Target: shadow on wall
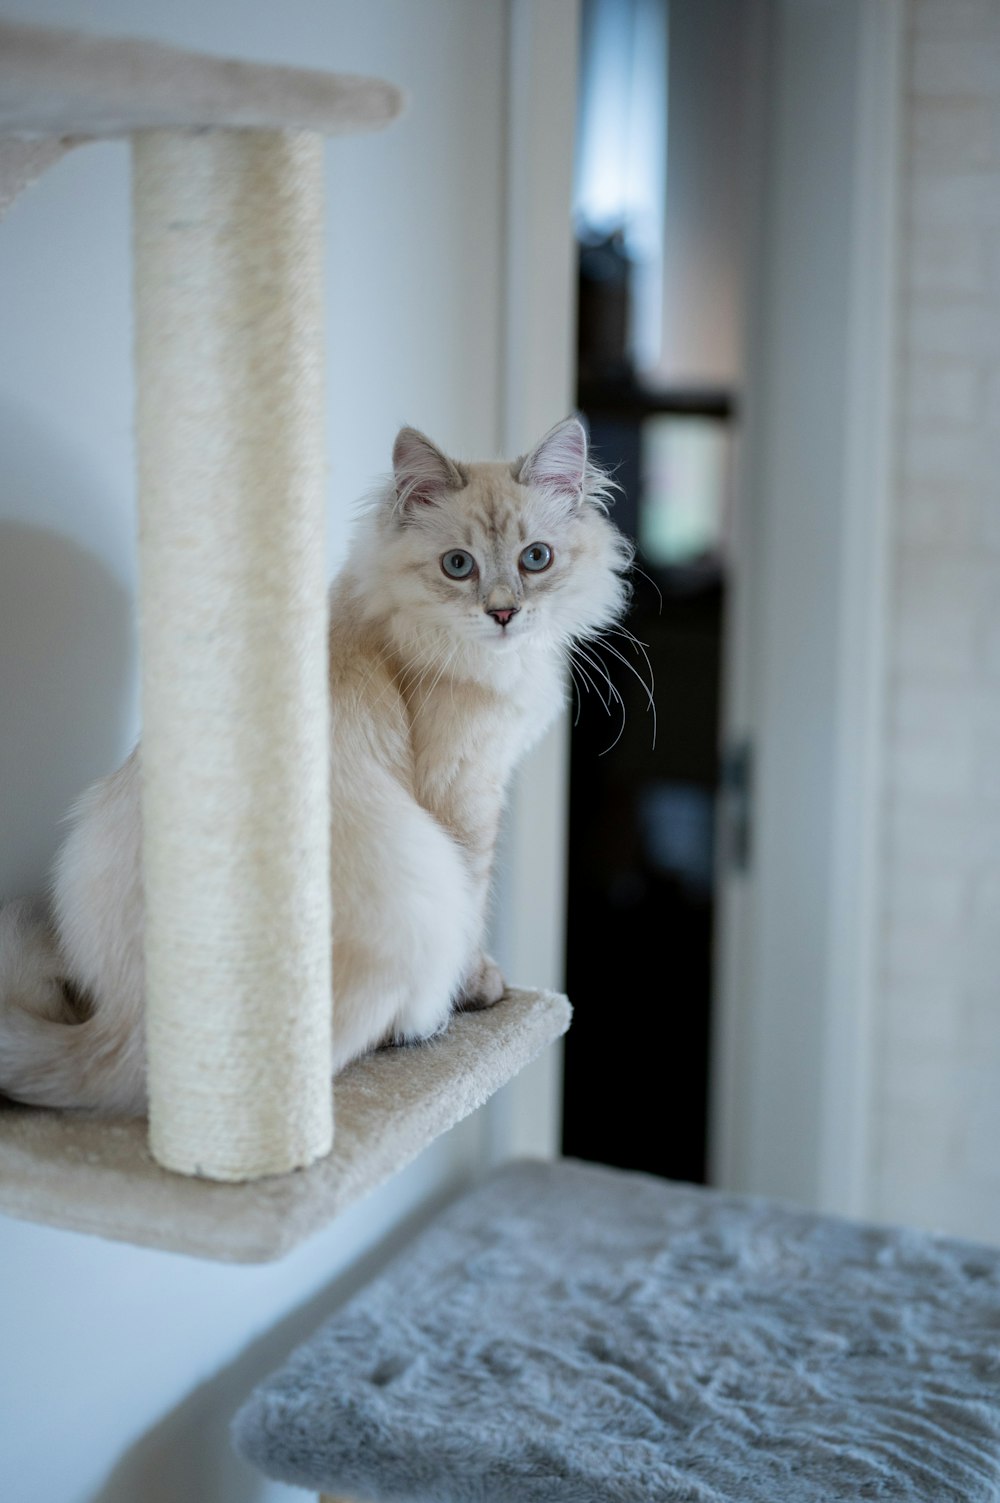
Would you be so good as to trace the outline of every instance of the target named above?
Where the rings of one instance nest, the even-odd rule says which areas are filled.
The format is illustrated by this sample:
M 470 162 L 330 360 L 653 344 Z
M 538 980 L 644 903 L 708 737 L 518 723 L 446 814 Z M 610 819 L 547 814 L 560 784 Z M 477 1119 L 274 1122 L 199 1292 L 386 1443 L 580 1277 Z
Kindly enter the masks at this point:
M 239 1499 L 241 1503 L 259 1503 L 285 1493 L 285 1486 L 268 1479 L 235 1453 L 229 1439 L 229 1423 L 255 1386 L 283 1364 L 293 1350 L 380 1273 L 465 1186 L 459 1185 L 430 1199 L 384 1237 L 363 1259 L 245 1348 L 236 1360 L 188 1394 L 184 1401 L 145 1434 L 123 1456 L 102 1486 L 91 1496 L 90 1503 L 176 1503 L 180 1499 L 210 1500 Z M 287 1498 L 305 1498 L 303 1491 L 288 1486 Z M 234 1269 L 234 1278 L 253 1276 L 253 1270 Z
M 236 1361 L 193 1390 L 183 1401 L 128 1449 L 103 1485 L 92 1496 L 90 1503 L 176 1503 L 183 1498 L 202 1501 L 240 1498 L 241 1503 L 255 1503 L 273 1495 L 279 1485 L 263 1476 L 234 1452 L 229 1440 L 229 1423 L 253 1388 L 273 1371 L 328 1318 L 363 1281 L 359 1278 L 344 1291 L 341 1280 L 312 1299 L 253 1343 Z M 289 1496 L 306 1497 L 297 1491 Z
M 0 423 L 0 545 L 0 899 L 41 891 L 45 882 L 68 809 L 92 780 L 113 770 L 120 758 L 132 708 L 135 630 L 130 595 L 98 557 L 58 531 L 24 520 L 36 513 L 47 520 L 72 513 L 74 532 L 87 527 L 87 492 L 69 458 L 53 460 L 52 449 L 37 436 L 37 452 L 25 453 L 25 426 L 0 417 Z

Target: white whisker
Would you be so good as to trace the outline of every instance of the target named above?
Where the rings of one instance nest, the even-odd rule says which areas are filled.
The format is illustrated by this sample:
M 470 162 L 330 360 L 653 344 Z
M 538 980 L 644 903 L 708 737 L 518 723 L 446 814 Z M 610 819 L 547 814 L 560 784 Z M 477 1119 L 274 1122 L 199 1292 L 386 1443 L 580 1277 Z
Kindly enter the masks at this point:
M 606 666 L 600 659 L 589 653 L 577 642 L 574 646 L 573 651 L 583 657 L 589 666 L 608 687 L 609 695 L 607 700 L 597 691 L 608 714 L 610 715 L 612 699 L 617 703 L 621 714 L 621 721 L 615 740 L 598 755 L 604 756 L 614 749 L 624 732 L 626 720 L 626 712 L 624 700 L 611 679 Z M 585 671 L 579 661 L 577 665 L 581 672 Z
M 592 690 L 596 693 L 602 704 L 608 710 L 610 706 L 610 701 L 606 700 L 599 687 L 593 680 L 587 672 L 582 663 L 575 658 L 571 656 L 570 663 L 571 668 L 575 667 L 577 671 L 581 674 L 584 680 L 586 690 L 588 693 Z
M 569 664 L 570 679 L 572 684 L 576 708 L 573 721 L 574 730 L 578 725 L 582 708 L 582 702 L 579 689 L 576 672 L 572 660 Z
M 659 613 L 662 614 L 663 606 L 663 597 L 660 588 L 653 577 L 644 570 L 639 567 L 633 560 L 631 567 L 632 572 L 640 575 L 648 581 L 653 587 L 656 592 L 659 603 Z
M 610 708 L 613 698 L 624 709 L 621 698 L 611 680 L 604 664 L 593 655 L 585 652 L 581 647 L 577 646 L 576 650 L 597 677 L 597 682 L 594 686 L 597 693 L 605 707 L 610 712 Z M 607 698 L 602 692 L 600 686 L 601 682 L 607 685 L 608 691 Z
M 646 682 L 635 666 L 611 643 L 605 638 L 600 638 L 599 644 L 626 667 L 631 672 L 643 689 L 647 697 L 648 707 L 653 719 L 652 738 L 652 745 L 655 750 L 657 727 L 657 713 L 652 684 Z
M 644 643 L 624 625 L 608 628 L 610 634 L 620 636 L 631 643 L 641 653 L 647 667 L 650 682 L 647 691 L 652 709 L 653 693 L 655 686 L 655 678 L 648 652 L 648 644 Z

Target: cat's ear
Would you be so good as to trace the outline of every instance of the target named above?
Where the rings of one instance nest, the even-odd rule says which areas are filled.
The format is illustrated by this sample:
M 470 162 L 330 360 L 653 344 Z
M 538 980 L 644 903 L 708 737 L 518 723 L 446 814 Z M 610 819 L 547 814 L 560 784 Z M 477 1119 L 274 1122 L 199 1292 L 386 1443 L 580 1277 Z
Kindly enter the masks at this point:
M 411 427 L 403 427 L 396 438 L 393 450 L 393 466 L 397 507 L 402 512 L 439 501 L 447 491 L 463 488 L 466 480 L 457 465 L 444 454 L 422 433 Z
M 578 418 L 572 415 L 556 425 L 545 435 L 531 452 L 515 463 L 513 468 L 514 478 L 524 485 L 533 485 L 562 495 L 575 504 L 582 499 L 587 472 L 588 446 L 586 431 Z

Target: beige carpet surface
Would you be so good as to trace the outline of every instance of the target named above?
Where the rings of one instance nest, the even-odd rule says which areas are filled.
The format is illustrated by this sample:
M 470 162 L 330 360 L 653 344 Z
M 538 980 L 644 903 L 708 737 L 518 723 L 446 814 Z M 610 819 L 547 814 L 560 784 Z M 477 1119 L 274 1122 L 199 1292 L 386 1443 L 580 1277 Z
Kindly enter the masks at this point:
M 491 1010 L 455 1016 L 446 1034 L 427 1044 L 381 1051 L 354 1064 L 337 1079 L 334 1095 L 335 1135 L 333 1154 L 308 1169 L 237 1186 L 175 1175 L 160 1168 L 148 1152 L 145 1121 L 97 1119 L 6 1105 L 0 1107 L 0 1213 L 34 1222 L 199 1257 L 232 1262 L 261 1262 L 276 1259 L 328 1223 L 343 1209 L 413 1160 L 427 1144 L 472 1112 L 568 1028 L 572 1011 L 566 998 L 554 993 L 512 990 Z

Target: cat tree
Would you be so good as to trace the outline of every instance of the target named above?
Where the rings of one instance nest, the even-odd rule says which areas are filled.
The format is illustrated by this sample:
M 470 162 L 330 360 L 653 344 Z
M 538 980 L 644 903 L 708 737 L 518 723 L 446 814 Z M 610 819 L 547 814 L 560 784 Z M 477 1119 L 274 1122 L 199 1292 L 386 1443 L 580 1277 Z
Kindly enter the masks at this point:
M 331 1087 L 329 833 L 327 757 L 322 308 L 323 136 L 383 127 L 401 111 L 400 92 L 382 81 L 213 59 L 153 44 L 0 23 L 0 211 L 72 145 L 125 134 L 132 140 L 144 847 L 150 1118 L 148 1151 L 143 1125 L 19 1110 L 0 1113 L 0 1211 L 210 1257 L 273 1257 L 415 1155 L 567 1028 L 567 1001 L 549 993 L 514 992 L 493 1011 L 457 1018 L 443 1039 L 423 1048 L 384 1052 L 358 1064 L 338 1081 L 336 1148 Z

